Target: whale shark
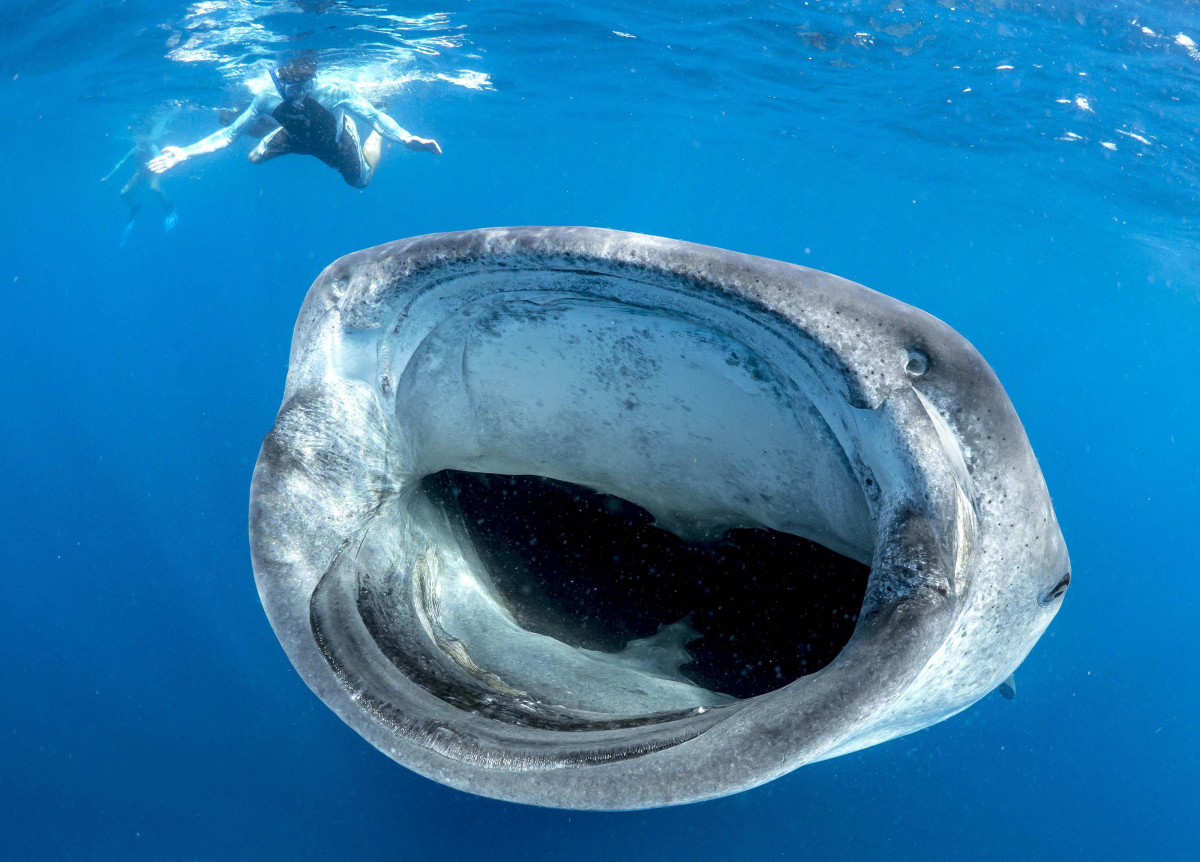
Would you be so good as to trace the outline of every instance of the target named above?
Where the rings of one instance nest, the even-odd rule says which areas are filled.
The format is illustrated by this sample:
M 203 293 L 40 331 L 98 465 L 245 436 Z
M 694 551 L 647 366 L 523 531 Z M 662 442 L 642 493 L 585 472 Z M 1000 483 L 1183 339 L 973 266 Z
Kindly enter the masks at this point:
M 570 809 L 636 809 L 687 803 L 749 789 L 796 769 L 926 728 L 963 710 L 1008 679 L 1055 616 L 1071 578 L 1067 550 L 1042 475 L 1020 420 L 992 369 L 962 336 L 929 314 L 841 277 L 797 265 L 666 238 L 587 227 L 512 227 L 423 235 L 352 253 L 330 264 L 307 292 L 295 326 L 283 402 L 256 462 L 249 505 L 254 577 L 269 620 L 295 669 L 327 706 L 380 751 L 411 770 L 454 788 L 503 800 Z

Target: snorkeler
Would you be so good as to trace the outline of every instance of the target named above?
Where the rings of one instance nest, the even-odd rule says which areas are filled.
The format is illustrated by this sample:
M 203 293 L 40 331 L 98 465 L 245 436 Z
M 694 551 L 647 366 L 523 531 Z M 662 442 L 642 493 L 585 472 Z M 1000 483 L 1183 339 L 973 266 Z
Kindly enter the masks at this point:
M 174 206 L 162 190 L 160 178 L 150 170 L 148 163 L 161 156 L 161 151 L 149 138 L 140 136 L 135 139 L 135 145 L 100 181 L 107 181 L 133 158 L 135 165 L 135 170 L 119 193 L 129 209 L 129 217 L 122 234 L 120 245 L 124 246 L 129 237 L 137 216 L 148 194 L 155 196 L 165 211 L 163 224 L 165 232 L 172 230 L 178 222 L 178 215 Z
M 328 78 L 316 79 L 316 63 L 306 58 L 272 70 L 270 74 L 275 88 L 258 93 L 249 106 L 227 127 L 187 147 L 168 146 L 148 165 L 153 172 L 162 173 L 193 156 L 214 151 L 224 147 L 259 121 L 269 118 L 278 124 L 277 128 L 265 135 L 249 156 L 251 162 L 260 163 L 288 153 L 313 155 L 338 171 L 350 186 L 364 188 L 369 184 L 380 158 L 383 137 L 403 143 L 408 149 L 441 154 L 441 147 L 436 140 L 414 136 L 398 125 L 390 116 L 374 107 L 351 84 Z M 353 113 L 374 127 L 365 142 L 361 144 Z

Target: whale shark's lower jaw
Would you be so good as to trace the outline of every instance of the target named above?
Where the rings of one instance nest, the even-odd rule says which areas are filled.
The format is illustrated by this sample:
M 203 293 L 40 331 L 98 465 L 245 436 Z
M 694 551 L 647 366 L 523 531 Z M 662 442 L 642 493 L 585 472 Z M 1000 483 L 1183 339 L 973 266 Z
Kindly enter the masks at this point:
M 825 273 L 665 239 L 583 228 L 529 228 L 433 235 L 361 252 L 332 264 L 311 289 L 297 324 L 285 401 L 255 469 L 250 532 L 260 595 L 281 641 L 308 684 L 348 723 L 395 760 L 449 785 L 495 797 L 564 808 L 633 808 L 693 801 L 750 787 L 796 767 L 924 727 L 967 706 L 1011 673 L 1057 609 L 1066 556 L 1041 478 L 1010 404 L 984 362 L 957 334 L 916 310 Z M 1020 510 L 1022 525 L 991 526 Z

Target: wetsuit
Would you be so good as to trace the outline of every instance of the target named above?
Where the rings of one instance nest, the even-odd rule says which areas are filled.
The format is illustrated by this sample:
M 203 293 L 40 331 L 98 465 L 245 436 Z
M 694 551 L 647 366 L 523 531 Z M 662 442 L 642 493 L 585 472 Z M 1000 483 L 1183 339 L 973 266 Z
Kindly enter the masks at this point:
M 250 155 L 253 160 L 262 161 L 289 153 L 313 155 L 337 170 L 349 185 L 362 188 L 369 183 L 374 169 L 364 157 L 354 117 L 359 117 L 386 138 L 405 143 L 412 137 L 386 114 L 373 106 L 350 85 L 336 79 L 318 78 L 312 90 L 300 103 L 286 102 L 272 89 L 258 93 L 247 109 L 228 126 L 192 145 L 182 148 L 187 157 L 218 150 L 247 130 L 260 118 L 272 117 L 281 127 L 264 138 Z
M 366 185 L 362 180 L 364 173 L 370 170 L 363 156 L 356 129 L 349 117 L 343 115 L 341 122 L 325 107 L 309 96 L 298 105 L 289 101 L 282 101 L 270 114 L 281 128 L 264 137 L 261 147 L 263 160 L 289 153 L 313 155 L 340 173 L 347 183 L 353 186 Z

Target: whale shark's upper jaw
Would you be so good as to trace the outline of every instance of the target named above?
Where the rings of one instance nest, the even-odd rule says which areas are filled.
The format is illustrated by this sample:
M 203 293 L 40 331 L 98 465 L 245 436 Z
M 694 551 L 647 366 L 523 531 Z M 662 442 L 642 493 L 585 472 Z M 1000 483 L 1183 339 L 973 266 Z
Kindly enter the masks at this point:
M 1054 615 L 1069 577 L 1065 547 L 1024 431 L 991 370 L 960 335 L 913 308 L 826 273 L 677 241 L 588 228 L 514 228 L 419 237 L 351 255 L 332 264 L 311 289 L 297 323 L 284 405 L 255 467 L 250 532 L 260 595 L 281 641 L 308 684 L 355 729 L 399 762 L 450 785 L 500 798 L 564 807 L 631 808 L 691 801 L 744 789 L 795 767 L 916 730 L 963 709 L 1010 675 Z

